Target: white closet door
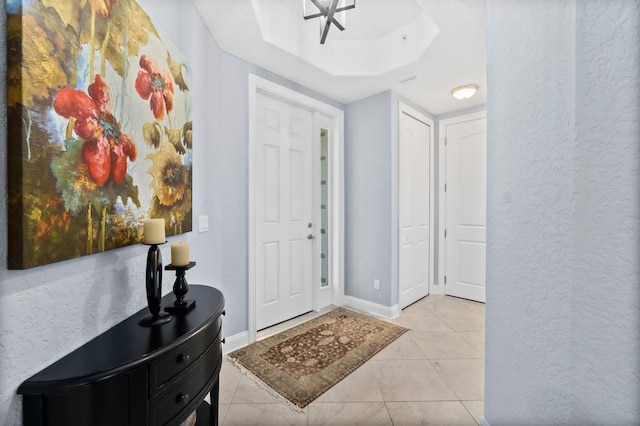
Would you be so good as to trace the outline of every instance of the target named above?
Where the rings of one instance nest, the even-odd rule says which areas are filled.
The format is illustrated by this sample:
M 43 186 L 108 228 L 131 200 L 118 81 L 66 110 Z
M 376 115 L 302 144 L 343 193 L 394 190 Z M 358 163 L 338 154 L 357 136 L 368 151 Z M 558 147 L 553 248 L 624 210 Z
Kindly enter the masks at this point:
M 455 123 L 446 126 L 446 236 L 445 240 L 446 248 L 446 294 L 481 302 L 485 302 L 486 276 L 486 158 L 487 124 L 485 117 Z
M 400 225 L 399 236 L 400 240 L 399 261 L 399 299 L 400 309 L 405 307 L 429 294 L 430 257 L 432 256 L 430 248 L 431 192 L 431 129 L 429 125 L 402 111 L 400 117 L 399 176 L 399 219 Z

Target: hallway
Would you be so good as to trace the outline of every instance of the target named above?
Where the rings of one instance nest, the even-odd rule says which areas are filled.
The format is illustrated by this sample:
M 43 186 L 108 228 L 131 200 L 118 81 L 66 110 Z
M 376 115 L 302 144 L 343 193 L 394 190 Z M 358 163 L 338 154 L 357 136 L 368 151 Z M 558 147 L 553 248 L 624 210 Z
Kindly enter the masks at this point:
M 225 426 L 250 425 L 365 425 L 369 426 L 396 425 L 408 426 L 424 424 L 443 425 L 478 425 L 483 417 L 484 381 L 484 304 L 446 296 L 428 296 L 403 310 L 402 314 L 392 321 L 410 330 L 303 410 L 295 410 L 281 398 L 272 396 L 226 359 L 223 364 L 220 381 L 220 424 Z

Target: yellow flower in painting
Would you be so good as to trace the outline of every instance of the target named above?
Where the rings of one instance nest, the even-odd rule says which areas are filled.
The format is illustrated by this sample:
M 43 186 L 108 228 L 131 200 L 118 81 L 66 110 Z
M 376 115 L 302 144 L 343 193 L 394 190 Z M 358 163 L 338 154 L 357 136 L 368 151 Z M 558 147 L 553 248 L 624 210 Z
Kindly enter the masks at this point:
M 165 133 L 169 142 L 171 143 L 179 154 L 185 154 L 186 150 L 182 144 L 182 136 L 183 132 L 182 129 L 170 129 L 165 127 Z
M 163 138 L 162 131 L 162 127 L 156 122 L 151 123 L 145 123 L 143 126 L 143 134 L 145 142 L 150 146 L 155 148 L 159 148 Z
M 170 52 L 167 52 L 167 63 L 170 71 L 174 79 L 180 90 L 184 91 L 188 91 L 189 89 L 184 77 L 183 78 L 182 70 L 183 66 L 186 70 L 188 66 L 184 63 L 181 63 L 173 60 L 172 56 L 171 56 Z
M 168 206 L 172 206 L 177 202 L 183 199 L 188 181 L 189 177 L 187 168 L 182 162 L 181 158 L 171 144 L 167 143 L 163 143 L 160 149 L 156 152 L 147 156 L 147 158 L 153 161 L 153 166 L 148 169 L 153 178 L 151 186 L 161 205 Z
M 9 55 L 13 55 L 14 60 L 10 60 L 7 69 L 7 98 L 8 106 L 12 107 L 21 104 L 30 109 L 42 104 L 42 100 L 48 100 L 55 89 L 66 86 L 67 82 L 63 61 L 56 52 L 56 39 L 51 39 L 45 28 L 40 26 L 34 16 L 29 13 L 22 16 L 11 15 L 7 17 L 7 29 L 6 51 Z
M 192 123 L 191 121 L 184 123 L 183 130 L 183 142 L 187 149 L 191 150 L 192 148 L 193 133 L 192 128 Z

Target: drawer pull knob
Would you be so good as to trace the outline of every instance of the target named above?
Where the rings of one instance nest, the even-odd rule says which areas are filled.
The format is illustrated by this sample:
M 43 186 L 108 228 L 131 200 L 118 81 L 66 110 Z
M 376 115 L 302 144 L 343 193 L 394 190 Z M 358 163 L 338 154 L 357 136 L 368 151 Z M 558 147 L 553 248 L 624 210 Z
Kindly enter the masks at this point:
M 187 404 L 189 400 L 190 397 L 189 394 L 179 394 L 178 397 L 178 401 L 184 403 L 182 404 Z
M 180 355 L 178 358 L 178 362 L 181 363 L 188 364 L 190 361 L 190 355 Z
M 223 338 L 221 342 L 224 344 L 226 344 L 226 338 Z

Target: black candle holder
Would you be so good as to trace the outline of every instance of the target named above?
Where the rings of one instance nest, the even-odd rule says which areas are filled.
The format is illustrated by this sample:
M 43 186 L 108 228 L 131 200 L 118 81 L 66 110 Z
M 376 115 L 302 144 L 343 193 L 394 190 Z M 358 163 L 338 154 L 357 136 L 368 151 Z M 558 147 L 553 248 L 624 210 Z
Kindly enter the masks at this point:
M 146 270 L 146 294 L 150 313 L 139 321 L 140 326 L 151 327 L 163 324 L 171 320 L 172 316 L 168 313 L 161 311 L 162 283 L 162 259 L 161 252 L 157 244 L 146 244 L 150 246 L 148 252 Z
M 173 306 L 168 306 L 164 308 L 165 311 L 174 314 L 185 314 L 195 308 L 195 300 L 188 300 L 184 298 L 188 291 L 188 284 L 185 277 L 185 272 L 195 266 L 197 262 L 189 262 L 189 265 L 179 266 L 169 265 L 165 266 L 165 270 L 176 270 L 176 279 L 173 288 L 173 292 L 176 297 Z

